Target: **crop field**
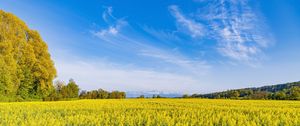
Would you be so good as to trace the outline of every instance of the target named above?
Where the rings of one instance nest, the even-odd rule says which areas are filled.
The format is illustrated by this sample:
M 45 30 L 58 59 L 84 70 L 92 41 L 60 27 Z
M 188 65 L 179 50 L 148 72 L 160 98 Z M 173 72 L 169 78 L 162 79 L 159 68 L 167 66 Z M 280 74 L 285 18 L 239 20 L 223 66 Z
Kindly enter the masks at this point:
M 212 125 L 239 125 L 237 126 L 245 125 L 249 126 L 262 125 L 300 125 L 300 102 L 296 101 L 266 101 L 262 100 L 258 101 L 252 100 L 217 100 L 195 99 L 127 99 L 117 100 L 108 99 L 104 100 L 85 100 L 69 101 L 47 102 L 27 102 L 5 103 L 0 103 L 0 125 L 47 125 L 51 126 L 62 125 L 121 125 L 128 126 L 126 125 L 158 126 L 156 125 L 171 126 L 176 125 L 180 126 L 203 125 L 207 126 Z

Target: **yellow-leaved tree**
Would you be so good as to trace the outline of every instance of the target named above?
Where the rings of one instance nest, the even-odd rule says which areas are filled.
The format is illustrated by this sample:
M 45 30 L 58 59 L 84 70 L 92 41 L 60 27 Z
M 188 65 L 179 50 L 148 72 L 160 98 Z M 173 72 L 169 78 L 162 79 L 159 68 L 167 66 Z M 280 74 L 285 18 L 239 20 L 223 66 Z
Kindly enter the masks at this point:
M 0 95 L 6 97 L 20 97 L 24 99 L 31 98 L 41 98 L 46 97 L 50 94 L 53 89 L 53 85 L 52 82 L 56 75 L 56 70 L 49 54 L 47 44 L 43 41 L 41 37 L 37 31 L 31 30 L 27 27 L 25 23 L 18 18 L 12 14 L 0 10 Z

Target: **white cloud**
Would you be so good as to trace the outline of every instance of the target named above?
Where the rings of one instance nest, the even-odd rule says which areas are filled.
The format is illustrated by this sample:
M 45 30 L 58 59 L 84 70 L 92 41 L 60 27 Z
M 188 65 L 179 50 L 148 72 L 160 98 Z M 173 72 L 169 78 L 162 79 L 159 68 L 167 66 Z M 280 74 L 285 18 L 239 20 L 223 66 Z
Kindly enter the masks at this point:
M 122 65 L 115 64 L 108 61 L 100 60 L 95 60 L 91 61 L 86 59 L 73 59 L 71 58 L 67 59 L 56 59 L 56 66 L 58 70 L 58 79 L 63 80 L 67 80 L 70 78 L 74 78 L 81 88 L 85 90 L 89 90 L 93 89 L 102 88 L 109 90 L 135 91 L 146 91 L 157 90 L 167 92 L 181 92 L 185 93 L 190 92 L 196 92 L 196 89 L 200 89 L 203 82 L 201 82 L 196 78 L 186 75 L 149 70 L 144 69 L 130 66 Z
M 173 73 L 175 70 L 176 72 L 190 74 L 188 75 L 195 76 L 203 75 L 207 74 L 210 68 L 210 65 L 205 62 L 204 60 L 194 59 L 187 57 L 183 55 L 179 52 L 173 50 L 160 48 L 154 46 L 150 44 L 154 42 L 142 37 L 136 37 L 135 35 L 119 34 L 118 36 L 114 37 L 108 37 L 107 39 L 110 43 L 114 43 L 114 47 L 129 53 L 136 55 L 137 57 L 141 57 L 141 59 L 134 59 L 142 61 L 142 59 L 146 58 L 148 63 L 150 59 L 150 61 L 157 65 L 166 67 L 166 69 L 171 68 Z M 176 69 L 173 68 L 176 67 Z
M 107 37 L 107 41 L 114 43 L 114 47 L 127 53 L 135 54 L 134 62 L 150 62 L 157 66 L 157 68 L 152 68 L 140 66 L 141 64 L 120 63 L 112 62 L 107 59 L 106 60 L 93 58 L 94 59 L 70 56 L 71 53 L 64 53 L 64 55 L 60 54 L 62 57 L 55 57 L 56 67 L 58 70 L 58 79 L 67 80 L 70 78 L 74 78 L 83 89 L 88 90 L 102 88 L 109 90 L 138 91 L 150 91 L 154 90 L 158 91 L 182 93 L 193 93 L 201 91 L 210 85 L 205 85 L 206 81 L 205 78 L 208 74 L 210 67 L 204 62 L 188 58 L 178 53 L 170 52 L 150 45 L 148 40 L 144 38 L 132 37 L 134 35 L 129 35 L 121 33 L 114 37 Z M 128 57 L 129 60 L 132 57 Z
M 105 22 L 109 23 L 111 19 L 115 20 L 116 18 L 112 15 L 113 9 L 110 5 L 109 7 L 106 7 L 104 12 L 102 13 L 102 17 Z
M 144 25 L 143 30 L 149 34 L 153 37 L 154 37 L 159 40 L 163 42 L 172 43 L 173 43 L 174 45 L 175 41 L 179 41 L 181 40 L 180 37 L 179 38 L 176 34 L 175 35 L 176 31 L 172 31 L 158 30 L 155 29 L 147 26 L 145 26 Z
M 190 35 L 194 38 L 201 37 L 205 35 L 205 31 L 204 26 L 200 23 L 197 22 L 193 20 L 188 18 L 180 12 L 179 8 L 175 5 L 171 5 L 170 7 L 169 5 L 169 9 L 172 14 L 176 19 L 177 24 L 179 25 L 179 29 L 183 29 L 183 31 Z
M 95 35 L 101 38 L 102 37 L 108 35 L 117 35 L 118 31 L 119 30 L 115 27 L 111 26 L 110 27 L 106 29 L 102 29 L 98 32 L 95 33 Z
M 263 53 L 262 49 L 268 47 L 273 40 L 272 36 L 269 33 L 267 26 L 264 22 L 264 18 L 256 11 L 255 13 L 252 9 L 248 4 L 248 0 L 239 1 L 231 0 L 226 1 L 222 0 L 218 0 L 211 3 L 205 8 L 201 8 L 202 12 L 204 11 L 204 13 L 198 13 L 199 18 L 206 18 L 210 26 L 212 36 L 218 41 L 218 49 L 221 54 L 234 60 L 248 64 L 256 64 L 253 62 L 258 62 L 261 57 Z
M 195 18 L 188 18 L 181 12 L 180 12 L 178 7 L 174 5 L 170 6 L 169 9 L 171 13 L 176 19 L 177 23 L 178 23 L 187 30 L 191 37 L 204 37 L 215 40 L 218 42 L 216 49 L 222 55 L 231 59 L 235 61 L 253 66 L 261 60 L 264 56 L 263 49 L 269 47 L 274 41 L 272 35 L 269 31 L 264 18 L 258 11 L 254 11 L 249 5 L 248 0 L 236 1 L 238 0 L 216 0 L 212 1 L 208 0 L 195 0 L 195 2 L 204 2 L 206 6 L 198 8 L 199 9 L 190 15 L 196 15 Z
M 113 16 L 112 11 L 113 13 L 113 8 L 111 7 L 107 7 L 103 13 L 102 15 L 102 19 L 108 24 L 108 27 L 106 28 L 101 29 L 97 31 L 93 31 L 92 34 L 104 40 L 105 41 L 109 39 L 110 37 L 114 37 L 118 35 L 121 32 L 122 28 L 126 26 L 127 24 L 127 22 L 126 21 L 122 19 L 118 19 Z
M 120 22 L 116 22 L 115 27 L 111 27 L 111 26 L 107 29 L 103 29 L 97 32 L 92 33 L 102 40 L 106 41 L 113 44 L 114 48 L 118 48 L 118 50 L 121 50 L 126 53 L 137 56 L 139 58 L 144 59 L 146 58 L 147 60 L 151 59 L 151 62 L 156 63 L 159 65 L 168 67 L 168 68 L 172 67 L 177 67 L 176 72 L 182 72 L 187 73 L 193 75 L 204 75 L 209 70 L 209 66 L 205 61 L 192 59 L 180 54 L 180 52 L 175 53 L 171 50 L 167 48 L 161 48 L 151 44 L 156 43 L 146 37 L 139 34 L 133 29 L 127 30 L 131 28 L 129 24 L 125 20 L 115 19 Z M 158 36 L 157 31 L 153 31 L 153 30 L 149 28 L 145 28 L 144 31 L 151 31 L 152 34 L 156 35 L 161 39 L 176 39 L 177 37 L 167 33 L 163 32 L 158 33 L 166 33 Z M 127 32 L 120 32 L 120 30 L 126 23 L 127 29 L 122 29 Z M 105 11 L 106 13 L 111 11 Z M 141 59 L 134 59 L 139 60 Z
M 139 55 L 155 58 L 166 63 L 172 64 L 174 65 L 178 68 L 183 69 L 183 71 L 188 71 L 190 76 L 200 76 L 208 74 L 210 67 L 211 66 L 204 61 L 202 60 L 189 59 L 179 54 L 175 55 L 173 55 L 177 53 L 173 52 L 172 54 L 161 50 L 154 49 L 146 50 L 146 49 L 140 51 Z

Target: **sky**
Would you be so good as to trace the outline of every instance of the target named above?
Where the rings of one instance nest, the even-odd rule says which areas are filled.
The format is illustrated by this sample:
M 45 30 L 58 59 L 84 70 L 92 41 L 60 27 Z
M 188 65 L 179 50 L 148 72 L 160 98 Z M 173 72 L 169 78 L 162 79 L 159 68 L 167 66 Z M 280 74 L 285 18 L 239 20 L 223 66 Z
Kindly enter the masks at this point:
M 185 93 L 205 93 L 240 88 L 286 83 L 300 80 L 300 13 L 300 0 L 164 0 L 121 0 L 90 0 L 86 1 L 74 0 L 21 0 L 17 1 L 9 0 L 0 0 L 0 9 L 14 14 L 24 21 L 32 29 L 37 30 L 48 45 L 51 56 L 54 61 L 58 74 L 56 80 L 62 80 L 67 82 L 71 77 L 77 82 L 82 90 L 89 90 L 101 88 L 108 90 L 137 91 L 143 92 L 154 91 Z

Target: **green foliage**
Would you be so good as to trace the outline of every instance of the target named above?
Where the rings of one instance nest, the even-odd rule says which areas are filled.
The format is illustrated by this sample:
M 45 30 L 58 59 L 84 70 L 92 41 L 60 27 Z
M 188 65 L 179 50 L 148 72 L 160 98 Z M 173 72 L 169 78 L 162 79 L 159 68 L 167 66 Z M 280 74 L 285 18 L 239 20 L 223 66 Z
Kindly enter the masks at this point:
M 113 92 L 109 93 L 109 98 L 112 99 L 121 99 L 126 98 L 126 93 L 125 92 L 115 91 L 111 91 Z
M 65 86 L 62 87 L 61 92 L 63 98 L 78 98 L 79 91 L 79 87 L 78 86 L 75 82 L 74 80 L 70 79 L 69 83 Z
M 264 91 L 257 91 L 255 92 L 248 97 L 251 99 L 268 99 L 268 92 Z
M 181 97 L 184 98 L 188 98 L 191 97 L 187 94 L 185 94 Z
M 153 95 L 152 98 L 166 98 L 159 95 Z
M 4 97 L 19 97 L 19 99 L 24 99 L 41 98 L 46 97 L 50 94 L 53 89 L 53 85 L 52 82 L 56 75 L 56 72 L 53 61 L 52 61 L 48 52 L 48 48 L 46 44 L 39 35 L 37 31 L 30 30 L 25 23 L 12 14 L 0 10 L 0 94 Z
M 286 99 L 286 93 L 283 91 L 278 91 L 280 92 L 276 92 L 275 95 L 275 99 L 279 100 L 283 100 Z
M 102 89 L 97 89 L 99 90 L 86 91 L 82 91 L 79 96 L 82 99 L 122 99 L 126 98 L 126 93 L 124 92 L 119 91 L 115 91 L 109 92 Z
M 290 94 L 290 99 L 296 100 L 300 100 L 300 87 L 292 87 L 290 90 L 289 96 Z
M 48 97 L 44 98 L 45 101 L 55 101 L 62 100 L 73 99 L 77 99 L 78 97 L 79 91 L 79 87 L 73 79 L 70 79 L 68 84 L 67 85 L 62 81 L 56 81 L 55 84 L 55 89 L 53 90 L 52 91 Z
M 142 99 L 146 97 L 143 95 L 138 96 L 140 97 L 136 97 Z
M 221 98 L 240 99 L 265 99 L 284 100 L 300 100 L 300 82 L 292 82 L 294 83 L 281 84 L 277 85 L 265 86 L 257 88 L 251 88 L 239 89 L 231 90 L 220 92 L 213 93 L 207 94 L 195 94 L 189 97 L 193 97 L 196 98 L 198 97 L 203 98 L 207 98 L 216 99 Z
M 109 92 L 102 89 L 98 89 L 98 90 L 97 94 L 98 93 L 97 97 L 101 99 L 105 99 L 109 98 Z
M 234 90 L 235 91 L 230 91 L 229 94 L 229 98 L 237 98 L 241 95 L 240 94 L 238 91 Z

